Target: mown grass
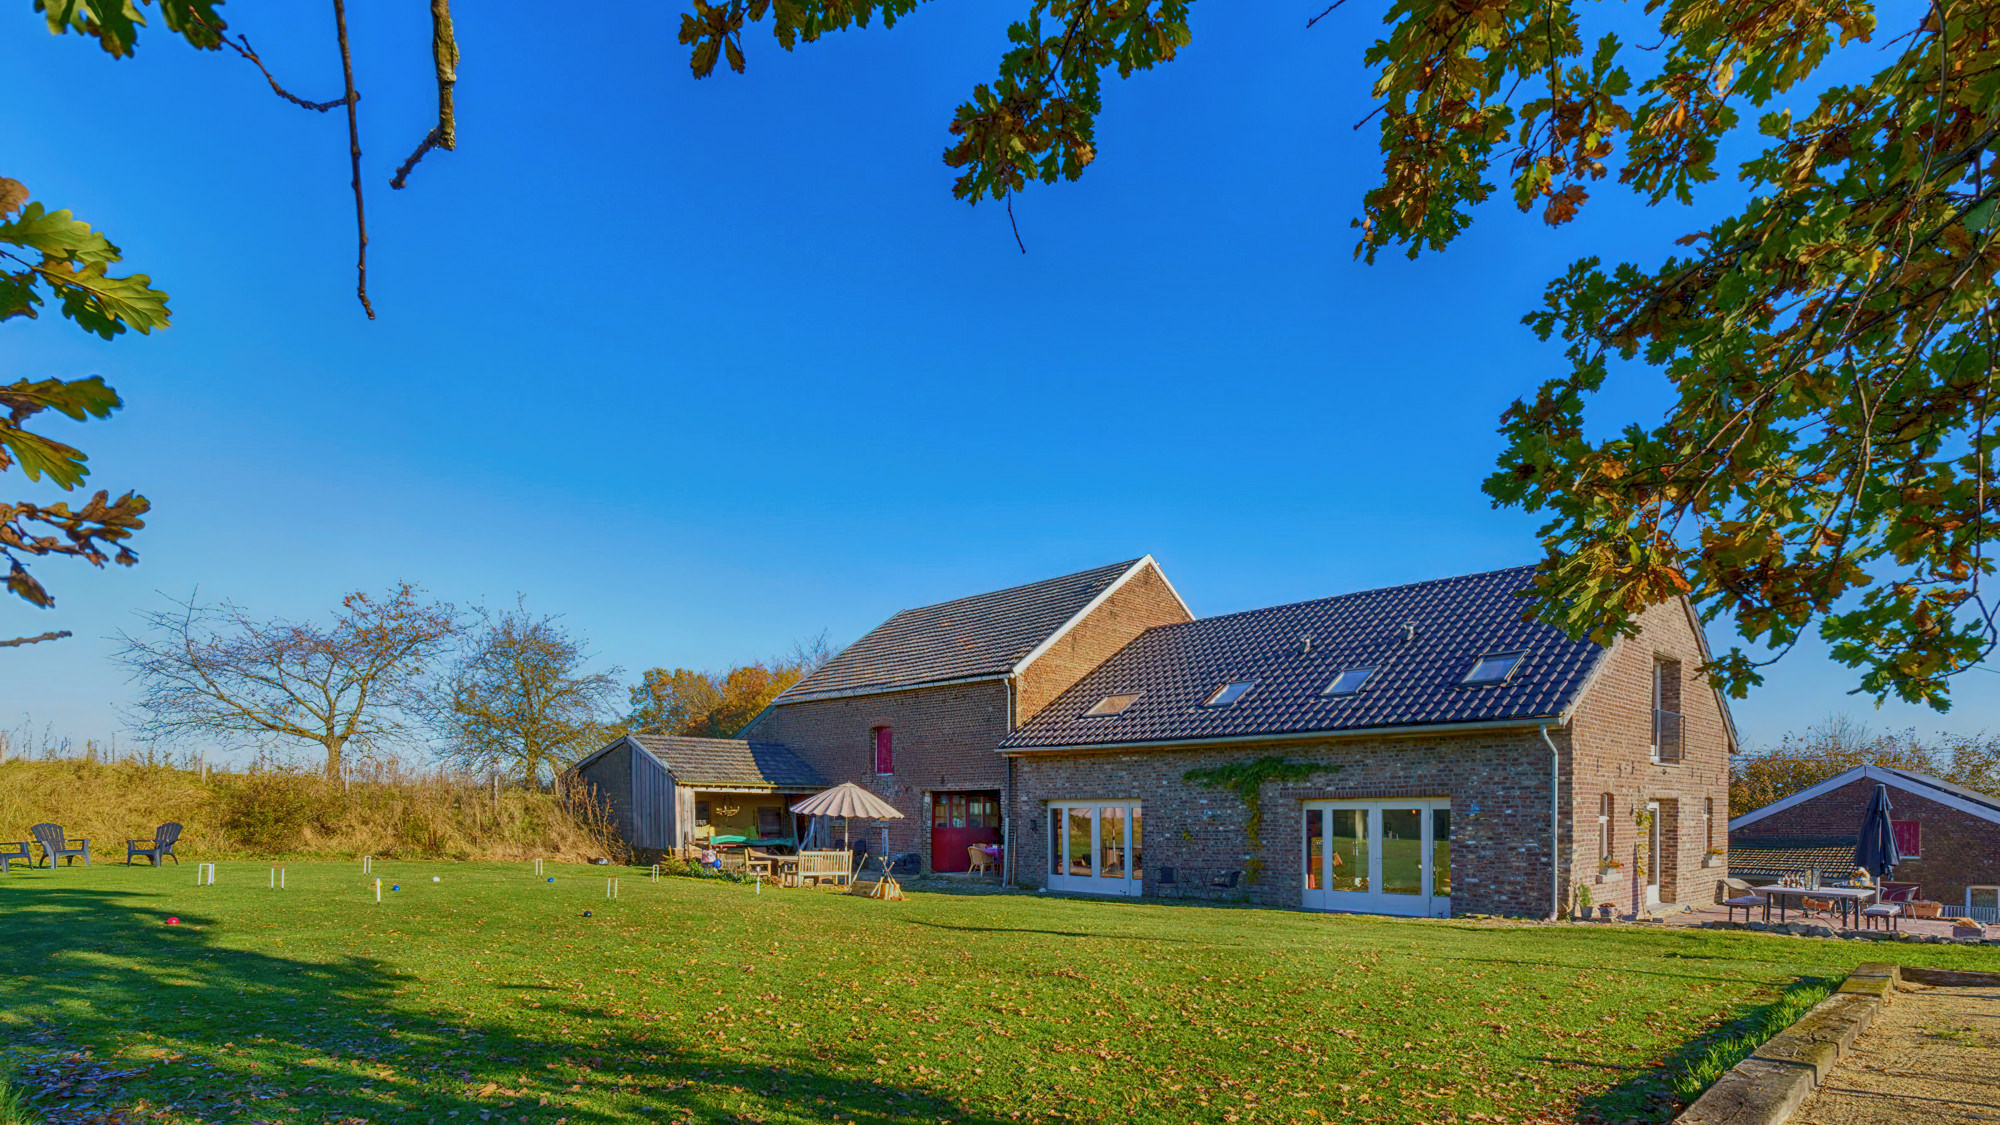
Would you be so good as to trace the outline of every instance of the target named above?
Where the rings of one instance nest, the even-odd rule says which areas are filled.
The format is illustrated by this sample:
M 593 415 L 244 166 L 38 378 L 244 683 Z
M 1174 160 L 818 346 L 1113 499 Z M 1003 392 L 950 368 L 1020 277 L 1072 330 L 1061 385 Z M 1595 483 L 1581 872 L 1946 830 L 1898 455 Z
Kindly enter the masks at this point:
M 650 882 L 633 870 L 550 865 L 551 884 L 522 864 L 377 863 L 384 903 L 354 863 L 291 865 L 284 892 L 267 889 L 267 864 L 221 864 L 219 885 L 195 888 L 192 869 L 73 868 L 0 877 L 0 1041 L 44 1056 L 68 1046 L 139 1072 L 116 1095 L 162 1121 L 713 1122 L 1302 1121 L 1400 1122 L 1662 1120 L 1676 1107 L 1675 1078 L 1714 1041 L 1748 1030 L 1789 987 L 1833 979 L 1883 947 L 1732 932 L 1392 920 L 1186 905 L 920 893 L 901 903 L 691 879 Z M 1896 957 L 1952 967 L 1995 967 L 1993 955 L 1959 948 L 1903 946 Z M 604 899 L 605 875 L 620 875 L 621 898 Z

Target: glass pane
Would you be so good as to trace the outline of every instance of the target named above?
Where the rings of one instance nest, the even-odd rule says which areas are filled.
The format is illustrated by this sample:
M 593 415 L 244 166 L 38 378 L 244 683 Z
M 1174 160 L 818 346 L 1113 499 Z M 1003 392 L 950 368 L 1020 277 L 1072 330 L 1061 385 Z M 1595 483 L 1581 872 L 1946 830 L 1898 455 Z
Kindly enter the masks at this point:
M 1422 873 L 1422 815 L 1419 810 L 1403 808 L 1382 809 L 1382 892 L 1392 894 L 1418 894 L 1423 892 Z
M 1447 898 L 1451 892 L 1451 849 L 1450 834 L 1451 814 L 1449 808 L 1432 808 L 1432 895 Z
M 1068 808 L 1066 812 L 1066 822 L 1068 826 L 1068 854 L 1069 858 L 1067 874 L 1086 877 L 1092 875 L 1092 810 L 1088 808 Z
M 1143 875 L 1142 859 L 1143 851 L 1142 826 L 1142 809 L 1135 805 L 1130 811 L 1131 878 L 1141 879 Z
M 1051 807 L 1049 811 L 1048 825 L 1049 829 L 1049 873 L 1053 875 L 1064 875 L 1064 810 L 1060 807 Z
M 1331 813 L 1332 866 L 1329 875 L 1329 889 L 1354 892 L 1370 891 L 1370 857 L 1368 831 L 1368 811 L 1361 809 L 1334 809 Z
M 951 827 L 961 829 L 967 827 L 967 798 L 962 795 L 954 795 L 952 799 L 952 806 Z
M 2000 887 L 1988 886 L 1975 886 L 1968 888 L 1968 906 L 1977 909 L 1993 909 L 2000 908 Z
M 1322 852 L 1324 840 L 1324 813 L 1318 809 L 1307 809 L 1305 816 L 1305 837 L 1303 863 L 1305 874 L 1305 887 L 1309 890 L 1324 890 L 1322 866 Z
M 1327 695 L 1339 695 L 1350 694 L 1359 690 L 1374 672 L 1374 668 L 1349 669 L 1340 673 L 1323 693 Z
M 1211 707 L 1226 707 L 1236 702 L 1255 685 L 1255 681 L 1229 683 L 1219 688 L 1205 701 L 1204 706 Z
M 1120 807 L 1105 807 L 1098 810 L 1100 821 L 1100 835 L 1099 876 L 1107 878 L 1123 878 L 1125 874 L 1125 855 L 1127 844 L 1124 809 Z

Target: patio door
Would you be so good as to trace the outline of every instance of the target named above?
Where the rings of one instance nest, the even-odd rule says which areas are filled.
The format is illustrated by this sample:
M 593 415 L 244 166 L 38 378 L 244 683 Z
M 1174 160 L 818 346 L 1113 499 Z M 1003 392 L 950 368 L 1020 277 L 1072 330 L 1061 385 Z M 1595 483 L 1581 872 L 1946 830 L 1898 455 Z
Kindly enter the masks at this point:
M 1000 795 L 998 791 L 941 792 L 932 794 L 931 865 L 935 872 L 965 872 L 972 866 L 969 847 L 996 844 L 1000 841 Z
M 1309 801 L 1303 807 L 1302 840 L 1303 906 L 1312 909 L 1434 917 L 1450 916 L 1450 799 L 1439 798 L 1387 801 Z
M 1048 856 L 1047 887 L 1052 890 L 1103 894 L 1140 895 L 1143 887 L 1143 822 L 1141 802 L 1134 801 L 1051 802 L 1048 807 Z

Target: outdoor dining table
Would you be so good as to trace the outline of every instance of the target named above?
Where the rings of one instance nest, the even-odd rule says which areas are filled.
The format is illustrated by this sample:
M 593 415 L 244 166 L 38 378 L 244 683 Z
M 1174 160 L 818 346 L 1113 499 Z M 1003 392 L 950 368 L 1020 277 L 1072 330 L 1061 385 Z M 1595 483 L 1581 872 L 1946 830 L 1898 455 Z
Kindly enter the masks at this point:
M 1793 898 L 1814 898 L 1834 902 L 1838 908 L 1844 926 L 1851 929 L 1858 924 L 1860 908 L 1874 901 L 1877 891 L 1871 887 L 1802 887 L 1772 885 L 1751 887 L 1752 892 L 1764 898 L 1764 920 L 1769 922 L 1771 906 L 1774 899 L 1778 902 L 1780 922 L 1784 921 L 1788 901 Z

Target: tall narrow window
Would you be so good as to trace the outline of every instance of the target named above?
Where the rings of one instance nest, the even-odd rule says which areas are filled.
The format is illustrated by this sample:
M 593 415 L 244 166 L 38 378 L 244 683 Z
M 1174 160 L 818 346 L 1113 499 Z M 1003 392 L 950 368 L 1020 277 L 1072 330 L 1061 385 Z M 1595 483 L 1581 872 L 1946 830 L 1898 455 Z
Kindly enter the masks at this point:
M 894 770 L 893 765 L 892 732 L 889 726 L 873 728 L 873 735 L 875 762 L 875 771 L 879 774 L 892 774 Z
M 1704 798 L 1703 825 L 1704 829 L 1704 846 L 1707 851 L 1714 851 L 1714 835 L 1713 831 L 1714 809 L 1714 801 L 1712 797 Z
M 1664 763 L 1682 761 L 1680 662 L 1676 660 L 1662 658 L 1655 661 L 1653 671 L 1653 761 Z
M 1601 794 L 1599 814 L 1597 818 L 1598 828 L 1598 849 L 1600 863 L 1613 858 L 1611 828 L 1614 799 L 1611 793 Z

